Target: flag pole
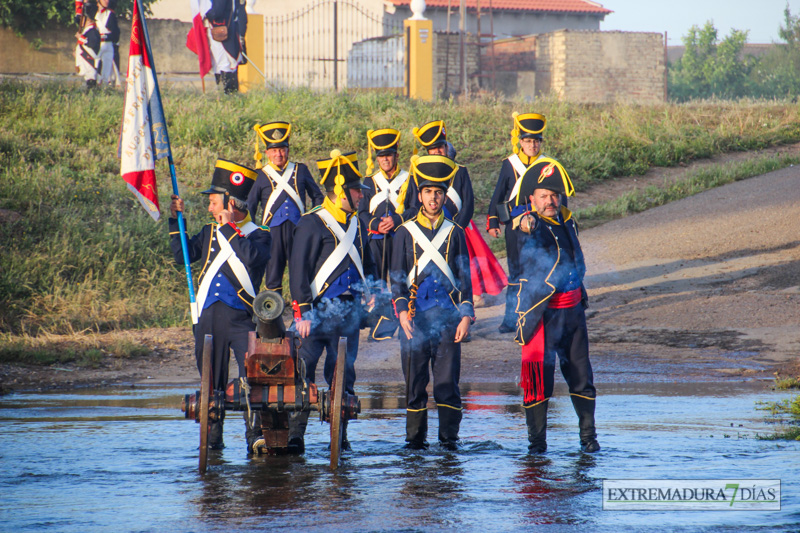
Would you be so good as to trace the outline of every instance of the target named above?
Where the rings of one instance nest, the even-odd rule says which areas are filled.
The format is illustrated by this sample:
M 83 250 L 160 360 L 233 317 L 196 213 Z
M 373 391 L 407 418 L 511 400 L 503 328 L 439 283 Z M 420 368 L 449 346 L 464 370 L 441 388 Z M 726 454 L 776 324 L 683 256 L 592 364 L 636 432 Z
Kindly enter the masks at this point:
M 177 219 L 179 227 L 180 238 L 189 294 L 191 315 L 193 324 L 197 324 L 199 316 L 197 306 L 188 251 L 188 245 L 186 237 L 185 221 L 182 212 L 178 210 L 177 215 Z M 157 103 L 161 111 L 162 116 L 164 116 L 161 102 L 156 70 L 150 46 L 149 34 L 147 29 L 143 7 L 141 0 L 136 0 L 140 17 L 146 45 L 145 51 L 149 56 L 155 89 L 159 96 Z M 167 142 L 168 160 L 173 190 L 173 194 L 179 195 L 176 173 L 171 150 L 171 144 Z M 163 125 L 165 135 L 167 126 L 165 120 Z M 165 137 L 168 141 L 169 137 L 166 134 Z

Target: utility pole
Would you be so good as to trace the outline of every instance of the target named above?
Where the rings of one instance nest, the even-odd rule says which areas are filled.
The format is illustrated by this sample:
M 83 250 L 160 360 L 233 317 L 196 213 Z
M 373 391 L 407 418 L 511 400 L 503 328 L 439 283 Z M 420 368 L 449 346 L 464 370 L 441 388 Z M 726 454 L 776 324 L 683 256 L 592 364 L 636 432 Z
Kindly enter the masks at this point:
M 468 97 L 468 92 L 466 70 L 466 0 L 460 0 L 460 12 L 459 35 L 460 63 L 461 92 L 464 97 Z

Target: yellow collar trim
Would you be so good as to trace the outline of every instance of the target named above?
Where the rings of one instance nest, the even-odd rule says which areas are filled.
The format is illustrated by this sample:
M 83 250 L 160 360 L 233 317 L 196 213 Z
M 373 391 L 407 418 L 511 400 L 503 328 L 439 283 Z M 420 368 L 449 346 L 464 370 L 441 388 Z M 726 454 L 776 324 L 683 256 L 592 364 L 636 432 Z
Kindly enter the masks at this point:
M 420 209 L 417 215 L 416 220 L 419 224 L 428 229 L 437 229 L 441 226 L 444 221 L 444 215 L 443 210 L 436 221 L 432 226 L 429 218 L 423 214 L 422 208 Z
M 243 226 L 252 221 L 249 211 L 246 216 L 242 221 L 236 222 L 236 225 L 241 229 Z
M 252 221 L 252 219 L 250 213 L 248 212 L 245 218 L 239 222 L 235 222 L 236 226 L 241 229 L 243 226 Z M 223 225 L 219 223 L 218 223 L 214 217 L 214 223 L 217 227 L 221 227 Z M 213 219 L 213 214 L 212 217 Z
M 285 169 L 288 164 L 288 159 L 287 161 L 283 167 L 279 167 L 271 162 L 271 161 L 267 164 L 271 167 L 277 171 L 281 172 Z
M 347 222 L 352 213 L 347 213 L 333 202 L 328 196 L 325 196 L 322 206 L 326 210 L 333 215 L 337 222 L 344 224 Z

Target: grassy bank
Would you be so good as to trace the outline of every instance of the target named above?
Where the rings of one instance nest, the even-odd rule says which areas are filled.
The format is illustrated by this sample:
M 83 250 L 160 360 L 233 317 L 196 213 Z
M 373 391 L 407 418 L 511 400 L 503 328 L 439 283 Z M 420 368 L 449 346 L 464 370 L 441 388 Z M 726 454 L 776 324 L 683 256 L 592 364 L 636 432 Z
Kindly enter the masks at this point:
M 183 271 L 171 262 L 165 218 L 155 224 L 127 191 L 120 177 L 116 148 L 123 102 L 121 93 L 86 94 L 77 88 L 1 83 L 0 88 L 0 326 L 0 334 L 20 336 L 187 324 L 188 309 Z M 412 152 L 411 128 L 440 117 L 447 122 L 448 136 L 459 151 L 458 161 L 470 167 L 479 212 L 486 209 L 501 161 L 509 153 L 510 112 L 531 110 L 529 104 L 497 101 L 423 103 L 381 94 L 318 94 L 303 90 L 222 97 L 213 90 L 208 95 L 164 88 L 164 103 L 181 192 L 187 200 L 188 229 L 194 233 L 207 219 L 203 198 L 197 192 L 209 182 L 214 160 L 219 156 L 252 166 L 254 147 L 253 124 L 273 119 L 290 120 L 296 127 L 292 140 L 292 158 L 311 164 L 334 148 L 359 151 L 362 171 L 364 167 L 366 130 L 390 125 L 403 131 L 401 148 L 404 161 Z M 612 177 L 642 173 L 654 165 L 670 166 L 728 151 L 747 150 L 800 141 L 800 111 L 797 105 L 777 102 L 707 103 L 639 107 L 630 105 L 587 106 L 542 100 L 534 109 L 548 116 L 545 151 L 563 161 L 579 189 Z M 599 219 L 649 206 L 650 195 L 585 216 Z M 165 162 L 157 165 L 162 207 L 166 207 L 171 189 Z

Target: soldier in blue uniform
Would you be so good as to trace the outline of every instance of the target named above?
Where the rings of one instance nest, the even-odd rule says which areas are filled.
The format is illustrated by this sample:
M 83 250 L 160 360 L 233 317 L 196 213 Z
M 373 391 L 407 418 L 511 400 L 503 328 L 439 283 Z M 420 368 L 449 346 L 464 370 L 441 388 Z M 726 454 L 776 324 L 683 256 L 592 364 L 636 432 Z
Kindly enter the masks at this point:
M 368 167 L 368 175 L 372 169 L 371 153 L 374 149 L 379 167 L 377 172 L 365 178 L 364 183 L 366 187 L 359 211 L 359 216 L 367 226 L 370 236 L 370 248 L 377 265 L 381 279 L 388 281 L 388 273 L 391 260 L 392 238 L 397 228 L 408 219 L 408 213 L 399 201 L 399 195 L 404 186 L 408 187 L 409 172 L 398 168 L 398 150 L 401 133 L 395 129 L 387 128 L 367 131 L 369 152 Z
M 369 247 L 367 230 L 356 214 L 365 187 L 362 183 L 355 152 L 343 154 L 334 149 L 329 159 L 317 161 L 321 177 L 320 183 L 325 186 L 326 196 L 321 205 L 302 216 L 295 229 L 293 246 L 289 262 L 290 286 L 295 312 L 295 328 L 302 341 L 298 354 L 307 380 L 315 382 L 316 367 L 323 351 L 327 351 L 323 374 L 327 383 L 331 384 L 335 367 L 339 337 L 347 337 L 345 391 L 354 395 L 355 363 L 358 351 L 359 330 L 363 313 L 362 300 L 368 292 L 368 284 L 376 279 L 377 273 Z M 290 413 L 289 426 L 289 451 L 295 453 L 304 453 L 304 438 L 309 412 Z M 343 449 L 350 449 L 344 422 Z
M 581 450 L 590 454 L 599 450 L 594 419 L 596 394 L 588 348 L 588 336 L 584 309 L 588 300 L 584 286 L 585 262 L 578 238 L 578 227 L 570 211 L 561 205 L 561 197 L 573 195 L 574 189 L 566 170 L 554 159 L 542 158 L 524 172 L 518 196 L 532 205 L 532 210 L 519 215 L 512 221 L 512 230 L 518 232 L 518 250 L 521 270 L 517 309 L 517 341 L 522 347 L 522 364 L 520 382 L 523 392 L 530 453 L 542 453 L 547 449 L 546 438 L 548 402 L 553 393 L 556 358 L 569 388 L 570 397 L 579 420 L 579 433 Z
M 263 125 L 257 124 L 253 127 L 257 134 L 255 159 L 257 163 L 258 173 L 255 183 L 248 196 L 248 209 L 255 220 L 259 206 L 263 209 L 260 216 L 261 224 L 270 228 L 272 239 L 270 255 L 271 259 L 267 266 L 265 281 L 265 288 L 282 294 L 282 281 L 285 268 L 291 254 L 293 236 L 296 225 L 306 210 L 306 199 L 309 195 L 313 206 L 319 206 L 323 200 L 323 195 L 311 175 L 307 166 L 301 162 L 289 162 L 289 141 L 292 131 L 292 126 L 289 122 L 277 121 Z M 266 147 L 267 164 L 261 167 L 262 156 L 259 144 L 263 142 Z
M 430 380 L 429 367 L 433 375 L 433 392 L 439 416 L 439 442 L 445 449 L 456 450 L 462 414 L 462 406 L 459 386 L 461 351 L 460 343 L 467 337 L 474 315 L 469 258 L 464 230 L 444 213 L 445 196 L 460 168 L 450 159 L 436 154 L 412 158 L 412 171 L 419 208 L 417 215 L 400 226 L 395 236 L 391 270 L 393 299 L 400 323 L 401 358 L 407 393 L 407 421 L 406 448 L 423 449 L 427 447 L 427 386 Z
M 503 161 L 497 183 L 489 207 L 487 221 L 487 230 L 492 237 L 498 238 L 501 232 L 500 225 L 504 225 L 508 267 L 508 286 L 506 290 L 506 304 L 504 317 L 499 329 L 502 334 L 516 331 L 516 308 L 520 269 L 516 238 L 517 232 L 512 231 L 510 225 L 511 219 L 520 215 L 528 209 L 528 199 L 519 195 L 520 180 L 526 170 L 542 157 L 543 133 L 546 127 L 546 118 L 540 114 L 532 113 L 520 114 L 515 111 L 512 115 L 514 126 L 510 136 L 514 153 Z
M 415 213 L 407 209 L 402 200 L 409 185 L 410 177 L 408 171 L 400 169 L 398 163 L 398 150 L 401 133 L 397 129 L 386 128 L 367 131 L 368 149 L 367 174 L 371 173 L 373 167 L 372 158 L 374 150 L 379 168 L 377 172 L 365 178 L 364 183 L 368 188 L 364 190 L 364 196 L 359 207 L 359 216 L 366 225 L 370 236 L 369 245 L 382 282 L 376 291 L 376 306 L 370 313 L 368 322 L 371 329 L 370 340 L 385 340 L 391 338 L 398 326 L 392 305 L 389 289 L 389 270 L 391 262 L 392 244 L 393 237 L 397 228 Z
M 197 368 L 201 370 L 204 335 L 213 334 L 213 389 L 224 391 L 227 387 L 230 350 L 234 350 L 240 378 L 246 377 L 244 360 L 248 345 L 248 334 L 255 329 L 252 304 L 269 257 L 270 239 L 269 229 L 253 224 L 247 209 L 247 194 L 255 182 L 256 173 L 249 168 L 221 159 L 216 162 L 210 189 L 202 192 L 209 197 L 208 211 L 216 221 L 204 226 L 199 233 L 187 240 L 189 261 L 204 260 L 197 293 L 198 322 L 194 328 Z M 172 250 L 176 263 L 183 265 L 183 259 L 177 215 L 177 211 L 183 211 L 183 200 L 172 194 L 170 228 Z M 209 438 L 209 448 L 220 450 L 223 446 L 223 424 L 221 420 L 212 423 Z M 260 431 L 254 431 L 248 426 L 247 438 L 249 452 L 251 443 L 260 436 Z

